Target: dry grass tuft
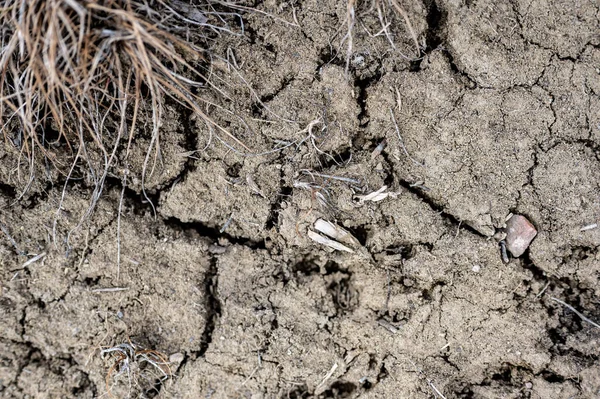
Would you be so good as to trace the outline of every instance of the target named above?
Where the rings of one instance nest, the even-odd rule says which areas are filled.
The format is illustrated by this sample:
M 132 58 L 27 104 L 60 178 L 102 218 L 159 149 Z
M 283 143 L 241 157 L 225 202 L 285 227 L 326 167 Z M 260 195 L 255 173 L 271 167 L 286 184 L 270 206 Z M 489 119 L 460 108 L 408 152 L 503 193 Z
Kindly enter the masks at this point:
M 373 0 L 369 13 L 375 8 L 381 25 L 381 31 L 374 36 L 384 35 L 393 49 L 398 51 L 389 28 L 394 21 L 396 17 L 400 16 L 406 26 L 406 30 L 413 42 L 415 47 L 415 56 L 406 55 L 401 53 L 402 56 L 410 60 L 418 59 L 422 53 L 418 38 L 410 19 L 409 15 L 397 0 Z M 349 66 L 354 44 L 353 37 L 357 15 L 357 0 L 347 0 L 346 19 L 346 24 L 347 28 L 346 33 L 342 40 L 342 43 L 347 42 L 346 61 L 346 72 L 348 72 Z
M 163 353 L 153 350 L 143 348 L 133 343 L 129 342 L 101 350 L 101 355 L 110 359 L 111 365 L 108 370 L 106 377 L 106 389 L 109 397 L 114 398 L 113 391 L 116 387 L 120 390 L 125 397 L 132 397 L 132 395 L 139 395 L 139 397 L 146 397 L 145 394 L 150 392 L 158 393 L 165 381 L 173 376 L 173 370 L 167 356 Z
M 246 148 L 241 142 L 210 119 L 204 111 L 207 104 L 198 93 L 203 88 L 218 89 L 202 71 L 202 59 L 206 57 L 205 44 L 208 38 L 229 31 L 225 21 L 237 14 L 218 10 L 219 4 L 201 0 L 201 6 L 194 6 L 183 0 L 164 1 L 160 0 L 2 0 L 0 4 L 0 27 L 3 35 L 0 50 L 0 113 L 2 134 L 7 145 L 14 145 L 19 152 L 18 177 L 22 166 L 28 165 L 32 182 L 36 163 L 40 159 L 70 179 L 76 165 L 83 165 L 96 187 L 91 208 L 99 196 L 109 170 L 129 155 L 132 140 L 141 125 L 148 126 L 151 135 L 141 177 L 143 186 L 146 175 L 160 158 L 159 130 L 164 111 L 164 98 L 170 97 L 199 115 L 213 132 L 235 145 Z

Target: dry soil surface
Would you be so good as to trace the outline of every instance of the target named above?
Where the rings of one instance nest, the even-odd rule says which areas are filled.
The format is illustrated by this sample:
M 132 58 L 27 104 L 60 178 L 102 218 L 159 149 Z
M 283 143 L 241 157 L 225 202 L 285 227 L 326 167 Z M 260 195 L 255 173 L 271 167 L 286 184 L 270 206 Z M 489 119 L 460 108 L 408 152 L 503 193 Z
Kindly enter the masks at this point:
M 130 341 L 173 357 L 173 378 L 142 393 L 132 386 L 131 397 L 216 398 L 600 398 L 600 330 L 554 299 L 565 302 L 593 321 L 600 322 L 600 228 L 580 229 L 600 220 L 600 7 L 595 0 L 401 0 L 423 52 L 419 60 L 404 20 L 388 2 L 358 2 L 352 51 L 347 60 L 346 2 L 330 0 L 263 1 L 254 5 L 263 13 L 245 13 L 243 35 L 222 37 L 214 49 L 213 70 L 227 81 L 230 98 L 223 103 L 236 113 L 214 112 L 214 118 L 247 145 L 253 154 L 239 154 L 208 133 L 205 125 L 172 104 L 162 131 L 163 164 L 156 167 L 147 184 L 147 199 L 143 196 L 138 172 L 147 138 L 136 139 L 126 188 L 120 175 L 109 177 L 90 221 L 79 222 L 93 195 L 93 182 L 81 179 L 66 183 L 59 176 L 50 184 L 41 173 L 21 196 L 29 178 L 15 173 L 15 153 L 6 142 L 0 146 L 0 394 L 4 398 L 108 398 L 105 379 L 112 360 L 102 358 L 98 349 Z M 524 255 L 503 264 L 498 240 L 508 214 L 524 214 L 540 232 Z M 354 253 L 334 251 L 307 238 L 318 217 L 348 229 L 358 239 Z M 127 377 L 115 370 L 110 381 L 115 396 L 127 397 Z M 355 198 L 384 187 L 392 194 L 378 203 Z M 378 17 L 378 6 L 388 24 L 388 40 Z

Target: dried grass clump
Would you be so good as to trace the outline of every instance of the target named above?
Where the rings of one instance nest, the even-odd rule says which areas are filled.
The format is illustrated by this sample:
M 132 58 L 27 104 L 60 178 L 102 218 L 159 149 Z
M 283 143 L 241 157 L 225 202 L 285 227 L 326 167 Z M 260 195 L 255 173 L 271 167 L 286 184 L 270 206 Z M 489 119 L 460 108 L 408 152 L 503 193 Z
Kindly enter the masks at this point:
M 16 169 L 19 177 L 24 164 L 29 168 L 29 185 L 33 181 L 35 166 L 46 164 L 70 179 L 76 166 L 80 165 L 95 185 L 92 206 L 99 196 L 109 170 L 127 157 L 134 137 L 142 126 L 151 133 L 141 178 L 143 188 L 147 168 L 160 159 L 159 129 L 164 111 L 164 98 L 170 97 L 201 116 L 211 130 L 243 147 L 242 143 L 207 117 L 200 89 L 208 87 L 218 90 L 204 71 L 202 60 L 206 58 L 206 44 L 209 37 L 229 31 L 225 21 L 236 14 L 216 10 L 221 5 L 202 0 L 198 6 L 182 0 L 103 0 L 2 0 L 0 4 L 0 26 L 2 37 L 0 48 L 0 113 L 2 134 L 6 144 L 15 146 L 19 154 Z
M 410 19 L 409 15 L 397 0 L 373 0 L 369 12 L 371 12 L 376 9 L 381 28 L 380 32 L 373 36 L 385 35 L 392 49 L 399 52 L 394 41 L 393 36 L 390 31 L 390 26 L 395 23 L 398 17 L 401 17 L 406 27 L 407 32 L 414 44 L 415 55 L 411 56 L 400 53 L 404 58 L 411 60 L 417 59 L 421 57 L 422 51 L 418 38 Z M 354 44 L 353 38 L 356 21 L 356 12 L 358 0 L 347 0 L 346 17 L 346 22 L 347 28 L 346 35 L 342 38 L 342 43 L 347 42 L 346 61 L 346 71 L 347 73 L 350 65 L 350 58 L 353 50 Z
M 164 382 L 173 376 L 172 364 L 164 353 L 154 350 L 144 348 L 130 341 L 113 347 L 101 349 L 101 357 L 109 359 L 111 364 L 106 375 L 106 388 L 108 396 L 112 398 L 117 397 L 113 394 L 116 389 L 120 391 L 118 397 L 147 397 L 146 394 L 157 394 L 163 386 Z

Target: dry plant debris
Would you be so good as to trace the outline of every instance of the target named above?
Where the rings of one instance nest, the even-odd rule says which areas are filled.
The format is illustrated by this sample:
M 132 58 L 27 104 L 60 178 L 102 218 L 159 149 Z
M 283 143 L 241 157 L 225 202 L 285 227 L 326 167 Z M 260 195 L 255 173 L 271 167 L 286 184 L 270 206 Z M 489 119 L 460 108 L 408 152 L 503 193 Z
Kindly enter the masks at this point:
M 96 187 L 91 208 L 101 192 L 108 172 L 119 174 L 114 168 L 127 169 L 127 159 L 133 139 L 147 126 L 150 131 L 150 138 L 141 175 L 142 184 L 161 158 L 159 131 L 164 114 L 164 100 L 168 97 L 199 115 L 215 138 L 221 136 L 241 148 L 247 148 L 229 132 L 215 123 L 204 111 L 208 103 L 202 96 L 202 89 L 209 88 L 220 94 L 225 94 L 212 82 L 215 78 L 206 70 L 207 46 L 210 36 L 230 31 L 225 23 L 226 13 L 217 12 L 207 0 L 196 6 L 183 1 L 85 0 L 5 0 L 0 2 L 0 26 L 2 33 L 0 60 L 0 116 L 3 136 L 7 146 L 12 145 L 19 154 L 16 172 L 20 181 L 23 167 L 29 170 L 28 187 L 35 177 L 36 165 L 46 165 L 71 179 L 76 173 L 77 164 Z M 237 13 L 229 11 L 228 18 Z
M 399 4 L 397 0 L 374 0 L 371 4 L 375 6 L 381 26 L 381 30 L 377 35 L 384 34 L 393 50 L 397 50 L 390 28 L 393 22 L 394 17 L 401 17 L 412 40 L 415 46 L 415 56 L 400 54 L 407 59 L 418 59 L 422 54 L 421 46 L 408 14 L 403 7 Z M 346 63 L 346 72 L 348 72 L 351 57 L 354 45 L 353 34 L 355 27 L 357 15 L 357 0 L 347 0 L 346 19 L 347 31 L 342 40 L 342 44 L 347 42 Z
M 173 376 L 173 372 L 171 368 L 172 363 L 169 360 L 167 355 L 158 351 L 143 348 L 136 344 L 129 342 L 101 350 L 101 356 L 110 358 L 111 364 L 106 376 L 106 387 L 109 397 L 113 397 L 113 387 L 124 383 L 127 387 L 126 391 L 129 398 L 133 394 L 142 394 L 146 392 L 158 390 L 166 380 Z
M 322 219 L 318 219 L 313 226 L 317 232 L 310 230 L 308 232 L 308 237 L 319 244 L 325 245 L 336 250 L 352 253 L 356 252 L 353 248 L 361 247 L 359 241 L 349 232 L 343 228 L 331 222 Z
M 394 192 L 386 192 L 387 188 L 388 189 L 387 185 L 383 185 L 380 189 L 365 195 L 355 195 L 354 198 L 359 202 L 357 203 L 362 204 L 368 201 L 374 202 L 378 202 L 383 200 L 389 197 L 394 198 L 398 197 L 398 193 Z

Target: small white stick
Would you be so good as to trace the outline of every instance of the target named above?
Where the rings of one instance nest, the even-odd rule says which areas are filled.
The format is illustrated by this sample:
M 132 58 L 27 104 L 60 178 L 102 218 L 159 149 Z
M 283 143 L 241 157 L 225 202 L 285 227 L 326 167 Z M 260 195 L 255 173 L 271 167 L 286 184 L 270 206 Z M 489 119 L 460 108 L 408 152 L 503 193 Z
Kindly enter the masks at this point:
M 22 268 L 24 268 L 36 262 L 42 258 L 46 256 L 46 252 L 42 252 L 44 253 L 39 254 L 25 262 L 22 266 Z
M 400 130 L 392 109 L 390 107 L 390 112 L 392 120 L 394 124 L 395 128 L 398 138 L 400 146 L 405 154 L 411 161 L 417 165 L 424 167 L 426 166 L 422 163 L 413 158 L 409 153 L 404 143 L 404 141 L 401 135 Z
M 587 225 L 581 228 L 580 231 L 582 232 L 594 229 L 598 227 L 598 223 L 594 223 Z
M 417 373 L 422 374 L 424 375 L 428 384 L 432 390 L 433 390 L 436 397 L 438 396 L 442 399 L 448 399 L 436 388 L 431 379 L 429 379 L 422 369 L 418 368 L 414 362 L 410 359 L 408 359 L 409 361 L 413 366 L 417 372 Z
M 358 180 L 341 176 L 337 176 L 325 174 L 314 172 L 307 170 L 302 170 L 301 172 L 305 174 L 310 175 L 311 177 L 315 176 L 324 178 L 328 179 L 337 180 L 349 183 L 359 184 L 362 183 Z
M 334 364 L 330 370 L 319 385 L 316 387 L 318 388 L 324 385 L 327 380 L 333 375 L 336 370 L 339 364 L 335 363 Z
M 543 288 L 536 296 L 536 298 L 537 298 L 541 297 L 546 290 L 550 284 L 550 282 L 548 282 Z
M 566 307 L 572 311 L 583 320 L 587 322 L 595 327 L 600 329 L 600 325 L 591 320 L 575 309 L 575 308 L 559 299 L 552 297 L 550 298 Z
M 396 334 L 399 331 L 397 327 L 393 325 L 389 322 L 383 319 L 380 319 L 376 321 L 379 325 L 385 328 L 391 332 L 392 334 Z
M 320 244 L 325 245 L 336 250 L 342 251 L 350 253 L 354 253 L 354 250 L 336 241 L 322 235 L 311 230 L 309 230 L 307 234 L 310 239 Z
M 446 399 L 446 398 L 435 386 L 432 381 L 433 380 L 428 379 L 427 381 L 429 385 L 433 390 L 436 394 L 438 396 L 442 399 Z
M 99 288 L 91 290 L 91 292 L 116 292 L 125 291 L 129 289 L 128 287 L 109 287 L 105 288 Z
M 219 231 L 219 233 L 223 233 L 228 227 L 233 219 L 233 212 L 228 219 Z

